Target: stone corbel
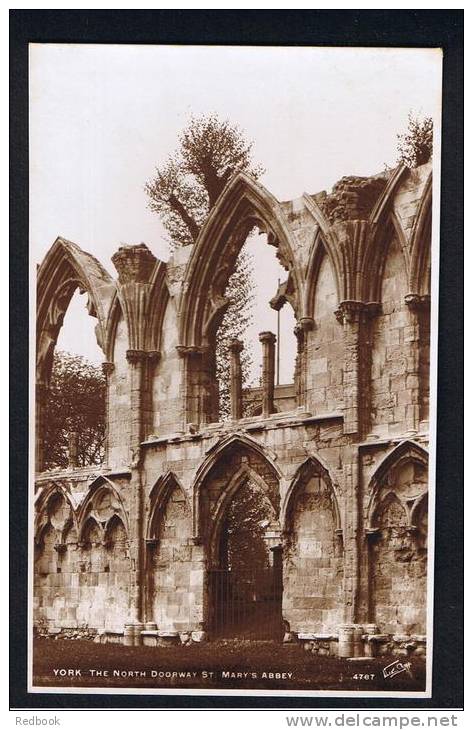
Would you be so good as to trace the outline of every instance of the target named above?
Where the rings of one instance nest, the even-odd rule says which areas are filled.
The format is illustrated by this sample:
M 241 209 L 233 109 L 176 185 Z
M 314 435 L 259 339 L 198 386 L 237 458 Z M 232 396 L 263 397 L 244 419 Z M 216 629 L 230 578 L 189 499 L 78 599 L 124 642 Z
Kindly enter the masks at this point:
M 381 310 L 381 304 L 378 302 L 365 302 L 354 300 L 345 300 L 340 303 L 338 308 L 335 312 L 335 315 L 338 321 L 342 324 L 346 322 L 353 323 L 362 316 L 371 319 L 380 314 Z
M 314 328 L 315 324 L 315 322 L 313 318 L 312 317 L 308 317 L 304 316 L 306 317 L 301 317 L 298 321 L 296 327 L 298 327 L 302 332 L 306 332 L 310 331 Z
M 405 296 L 405 302 L 408 307 L 410 311 L 427 311 L 430 307 L 430 295 L 428 294 L 421 295 L 419 294 L 410 293 Z
M 178 345 L 176 347 L 178 354 L 181 358 L 196 356 L 203 356 L 208 348 L 204 348 L 206 347 Z
M 142 350 L 130 349 L 126 351 L 126 357 L 127 361 L 131 364 L 137 364 L 146 360 L 148 353 Z
M 106 361 L 102 363 L 102 371 L 106 377 L 107 377 L 112 374 L 115 368 L 115 363 Z

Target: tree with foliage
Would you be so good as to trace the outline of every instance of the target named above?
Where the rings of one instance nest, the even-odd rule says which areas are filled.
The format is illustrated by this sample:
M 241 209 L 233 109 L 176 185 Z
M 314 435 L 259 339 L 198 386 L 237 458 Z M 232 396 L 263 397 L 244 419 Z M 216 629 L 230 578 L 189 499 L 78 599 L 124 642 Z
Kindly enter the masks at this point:
M 262 492 L 260 487 L 249 479 L 239 489 L 230 503 L 222 528 L 220 550 L 220 561 L 222 566 L 235 571 L 251 569 L 255 571 L 266 569 L 270 564 L 270 556 L 268 544 L 264 537 L 268 525 L 275 521 L 275 512 L 268 498 Z
M 45 468 L 67 467 L 69 459 L 69 439 L 71 434 L 77 434 L 77 466 L 83 466 L 102 463 L 104 456 L 106 383 L 101 368 L 94 365 L 85 358 L 57 350 L 54 356 L 49 395 L 46 406 L 44 440 Z
M 398 154 L 397 162 L 405 165 L 410 168 L 415 168 L 429 161 L 432 156 L 433 146 L 433 121 L 431 117 L 427 117 L 420 119 L 409 112 L 408 118 L 407 131 L 403 134 L 397 134 L 398 142 L 397 148 Z
M 195 242 L 205 221 L 227 183 L 239 169 L 257 178 L 264 172 L 262 167 L 253 163 L 252 156 L 253 143 L 247 141 L 240 127 L 220 118 L 215 114 L 191 117 L 189 124 L 179 135 L 177 149 L 162 165 L 156 168 L 155 176 L 145 184 L 145 191 L 149 198 L 148 207 L 158 214 L 168 235 L 171 250 Z M 254 290 L 252 257 L 243 250 L 238 259 L 236 269 L 229 281 L 225 294 L 231 302 L 219 331 L 216 344 L 216 367 L 219 384 L 221 418 L 229 415 L 229 368 L 228 341 L 233 337 L 242 337 L 251 320 L 251 306 Z M 243 384 L 248 380 L 251 363 L 251 353 L 245 352 L 242 359 Z

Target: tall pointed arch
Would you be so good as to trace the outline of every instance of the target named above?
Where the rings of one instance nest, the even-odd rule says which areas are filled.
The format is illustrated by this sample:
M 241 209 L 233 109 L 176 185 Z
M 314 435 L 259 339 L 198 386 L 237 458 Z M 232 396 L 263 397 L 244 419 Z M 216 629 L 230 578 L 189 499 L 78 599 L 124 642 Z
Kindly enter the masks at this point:
M 129 525 L 127 513 L 125 506 L 116 486 L 111 480 L 104 476 L 99 476 L 90 484 L 86 495 L 79 507 L 77 514 L 77 519 L 80 532 L 82 532 L 84 525 L 89 518 L 93 518 L 98 523 L 106 524 L 115 513 L 124 524 L 127 534 L 129 534 Z M 110 504 L 105 506 L 100 504 L 101 496 L 110 495 Z
M 430 173 L 425 183 L 420 204 L 418 208 L 412 231 L 410 242 L 410 262 L 409 281 L 410 293 L 420 295 L 425 295 L 430 293 L 429 288 L 429 262 L 431 246 L 432 214 L 432 173 Z
M 110 276 L 97 259 L 82 250 L 75 244 L 63 238 L 58 237 L 39 267 L 37 275 L 37 379 L 41 382 L 48 382 L 52 365 L 54 349 L 64 317 L 72 297 L 76 289 L 88 293 L 88 311 L 90 315 L 97 318 L 96 336 L 100 347 L 104 348 L 106 322 L 110 305 L 116 287 Z
M 366 525 L 368 530 L 374 528 L 376 515 L 380 504 L 386 496 L 383 492 L 383 487 L 391 471 L 402 464 L 410 461 L 421 465 L 427 469 L 429 461 L 429 453 L 419 444 L 409 440 L 405 440 L 398 444 L 383 460 L 376 470 L 371 479 L 368 488 L 368 493 L 369 497 L 366 512 Z M 390 492 L 390 487 L 385 491 Z
M 188 496 L 174 473 L 170 471 L 165 474 L 160 476 L 152 488 L 149 497 L 149 512 L 146 530 L 146 539 L 151 540 L 156 539 L 159 528 L 159 524 L 169 499 L 173 491 L 177 489 L 181 492 L 187 504 L 188 502 Z
M 338 301 L 341 301 L 341 287 L 338 268 L 339 263 L 338 258 L 333 249 L 326 241 L 330 241 L 330 237 L 325 238 L 321 229 L 318 228 L 310 251 L 307 269 L 304 297 L 303 318 L 313 320 L 314 316 L 316 291 L 321 266 L 326 255 L 329 260 L 336 288 Z
M 339 505 L 339 501 L 334 484 L 327 467 L 323 464 L 321 460 L 311 455 L 298 467 L 284 498 L 281 509 L 281 525 L 284 530 L 288 530 L 288 524 L 290 520 L 292 506 L 300 487 L 305 485 L 308 479 L 315 475 L 322 477 L 330 489 L 335 525 L 335 529 L 341 529 L 341 514 Z
M 216 443 L 208 450 L 206 458 L 197 471 L 193 487 L 193 515 L 194 535 L 199 535 L 201 524 L 201 496 L 202 488 L 214 467 L 225 459 L 227 453 L 231 450 L 240 448 L 251 451 L 262 459 L 274 479 L 279 482 L 282 477 L 282 473 L 275 463 L 268 451 L 264 446 L 245 435 L 239 434 L 230 434 L 230 435 Z
M 264 187 L 247 174 L 239 171 L 225 187 L 200 233 L 187 266 L 179 308 L 179 334 L 181 347 L 192 348 L 201 348 L 207 345 L 216 331 L 228 303 L 224 295 L 226 285 L 235 265 L 237 257 L 251 229 L 255 227 L 268 234 L 268 242 L 277 248 L 277 256 L 292 278 L 295 291 L 296 308 L 299 309 L 302 298 L 302 284 L 294 259 L 294 246 L 291 233 L 281 205 Z

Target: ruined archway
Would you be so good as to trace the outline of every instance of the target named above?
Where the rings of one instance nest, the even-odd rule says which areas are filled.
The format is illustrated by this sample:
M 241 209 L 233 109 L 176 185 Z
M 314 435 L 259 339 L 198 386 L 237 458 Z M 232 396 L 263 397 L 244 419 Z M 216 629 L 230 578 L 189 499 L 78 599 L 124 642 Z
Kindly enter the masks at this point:
M 283 615 L 293 632 L 333 632 L 343 620 L 343 576 L 344 572 L 343 539 L 340 514 L 337 496 L 328 472 L 315 458 L 310 457 L 298 468 L 285 502 L 284 515 L 284 537 L 283 568 L 284 586 Z
M 145 598 L 146 623 L 157 627 L 161 630 L 174 631 L 184 627 L 188 628 L 192 620 L 191 614 L 197 611 L 202 601 L 201 592 L 195 591 L 190 596 L 194 569 L 200 567 L 199 560 L 195 561 L 195 547 L 192 540 L 192 515 L 186 495 L 175 475 L 169 472 L 158 479 L 151 492 L 149 502 L 149 512 L 146 541 Z
M 46 411 L 49 397 L 55 349 L 66 313 L 76 292 L 87 293 L 87 313 L 96 319 L 95 335 L 99 348 L 105 351 L 106 333 L 106 325 L 109 307 L 115 290 L 115 284 L 107 272 L 94 257 L 80 249 L 76 244 L 59 237 L 48 252 L 38 269 L 37 278 L 36 364 L 36 457 L 37 471 L 43 471 L 46 465 L 44 444 Z M 71 457 L 71 465 L 76 467 L 77 443 L 78 435 L 73 427 L 69 435 L 71 439 L 68 450 Z M 48 466 L 64 466 L 64 455 L 62 454 L 58 464 L 53 461 Z M 76 368 L 79 373 L 81 368 L 76 363 Z
M 377 625 L 382 632 L 397 634 L 424 634 L 426 630 L 426 615 L 425 598 L 427 587 L 427 520 L 428 500 L 427 454 L 420 446 L 409 442 L 403 442 L 389 455 L 377 471 L 370 485 L 370 499 L 368 512 L 369 573 L 370 597 L 369 604 L 370 620 Z
M 246 464 L 242 464 L 215 506 L 213 527 L 208 548 L 211 568 L 208 573 L 209 627 L 213 637 L 268 638 L 281 638 L 282 624 L 282 567 L 279 523 L 277 513 L 267 494 L 267 486 L 259 475 Z
M 279 508 L 279 475 L 259 444 L 249 439 L 233 436 L 214 448 L 201 470 L 201 477 L 196 485 L 197 503 L 197 522 L 207 556 L 206 624 L 212 636 L 243 636 L 247 638 L 267 638 L 279 636 L 282 627 L 281 610 L 281 574 Z
M 212 210 L 195 244 L 187 266 L 179 306 L 179 340 L 178 351 L 185 360 L 185 376 L 187 392 L 186 422 L 201 423 L 216 421 L 219 415 L 218 384 L 215 357 L 215 343 L 217 333 L 229 304 L 226 291 L 229 280 L 235 269 L 236 261 L 251 231 L 257 229 L 267 236 L 267 242 L 276 248 L 276 256 L 288 274 L 283 296 L 277 291 L 278 307 L 288 300 L 294 310 L 297 320 L 300 316 L 302 296 L 301 272 L 295 261 L 296 246 L 281 205 L 263 186 L 245 173 L 239 172 L 227 185 Z

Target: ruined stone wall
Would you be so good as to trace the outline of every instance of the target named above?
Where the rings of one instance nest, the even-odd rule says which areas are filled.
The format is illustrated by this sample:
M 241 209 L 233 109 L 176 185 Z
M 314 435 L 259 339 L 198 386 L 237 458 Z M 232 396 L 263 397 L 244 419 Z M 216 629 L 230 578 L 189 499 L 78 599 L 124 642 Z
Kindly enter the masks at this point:
M 284 567 L 283 578 L 284 591 L 283 610 L 284 619 L 299 632 L 337 632 L 338 626 L 344 621 L 343 598 L 343 544 L 334 513 L 332 494 L 330 488 L 321 476 L 312 476 L 295 497 L 290 529 L 283 552 Z
M 178 487 L 174 487 L 167 500 L 156 534 L 157 540 L 149 552 L 149 568 L 151 583 L 151 597 L 149 615 L 149 621 L 155 622 L 163 631 L 188 630 L 192 623 L 195 597 L 191 591 L 192 563 L 192 524 L 191 513 L 184 494 Z
M 107 448 L 108 463 L 112 467 L 121 467 L 129 464 L 130 458 L 130 421 L 129 417 L 130 407 L 130 390 L 129 369 L 126 354 L 128 347 L 128 338 L 126 324 L 122 316 L 118 322 L 114 341 L 113 358 L 113 368 L 108 377 L 108 395 Z
M 344 347 L 343 328 L 334 316 L 338 304 L 336 286 L 329 258 L 326 254 L 322 260 L 318 274 L 315 290 L 314 315 L 314 324 L 313 329 L 309 334 L 307 349 L 307 409 L 314 414 L 330 413 L 343 410 L 343 365 Z
M 40 630 L 102 632 L 125 642 L 125 624 L 148 644 L 179 635 L 203 637 L 213 611 L 208 574 L 219 564 L 218 542 L 225 516 L 241 484 L 251 476 L 275 514 L 265 529 L 268 546 L 282 549 L 283 577 L 282 616 L 289 634 L 334 643 L 340 625 L 360 625 L 383 636 L 424 635 L 426 624 L 428 418 L 429 398 L 430 164 L 413 171 L 398 169 L 371 178 L 345 177 L 329 192 L 279 203 L 257 183 L 240 172 L 228 185 L 195 244 L 176 251 L 168 264 L 158 262 L 145 245 L 122 247 L 113 258 L 120 276 L 114 281 L 76 247 L 59 239 L 41 267 L 38 367 L 41 374 L 36 415 L 41 426 L 41 395 L 47 386 L 47 361 L 55 342 L 48 300 L 58 309 L 49 281 L 67 279 L 72 265 L 91 298 L 91 312 L 98 320 L 108 378 L 107 459 L 102 468 L 37 473 L 34 622 Z M 226 305 L 224 285 L 249 226 L 257 221 L 289 275 L 272 303 L 276 308 L 287 302 L 295 311 L 298 350 L 295 383 L 276 390 L 271 409 L 262 416 L 260 408 L 224 423 L 215 423 L 215 385 L 211 368 L 214 327 Z M 253 396 L 268 398 L 268 378 Z M 110 301 L 120 311 L 112 317 Z

